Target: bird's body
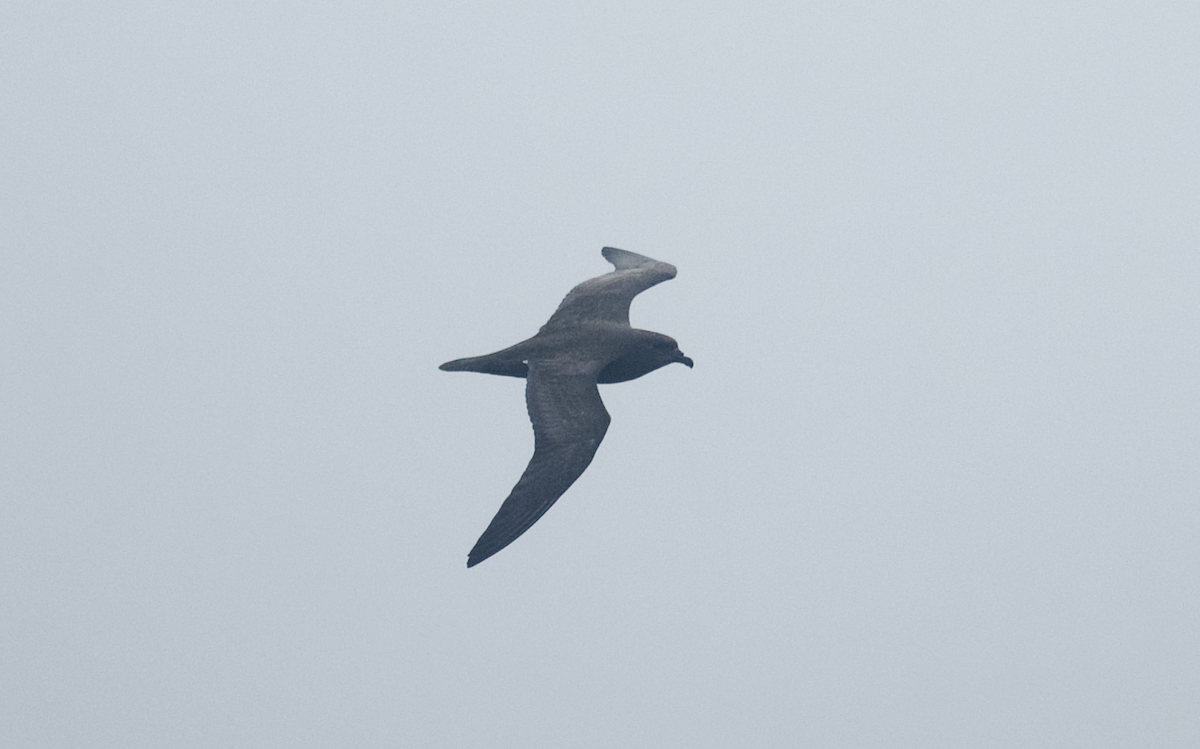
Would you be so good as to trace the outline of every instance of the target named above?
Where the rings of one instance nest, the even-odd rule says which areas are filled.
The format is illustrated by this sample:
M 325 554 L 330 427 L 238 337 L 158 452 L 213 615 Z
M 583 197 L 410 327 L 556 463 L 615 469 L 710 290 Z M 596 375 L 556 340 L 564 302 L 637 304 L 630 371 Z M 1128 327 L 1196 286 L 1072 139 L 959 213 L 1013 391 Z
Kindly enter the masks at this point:
M 579 284 L 568 294 L 552 317 L 533 338 L 489 355 L 450 361 L 439 368 L 448 371 L 467 371 L 526 378 L 526 400 L 535 435 L 535 452 L 526 470 L 469 555 L 468 568 L 503 549 L 537 521 L 587 468 L 611 420 L 600 398 L 597 384 L 630 381 L 675 361 L 692 367 L 693 361 L 682 354 L 674 340 L 662 334 L 631 328 L 628 318 L 629 305 L 636 294 L 676 275 L 675 267 L 632 252 L 605 247 L 602 254 L 616 267 L 614 271 Z

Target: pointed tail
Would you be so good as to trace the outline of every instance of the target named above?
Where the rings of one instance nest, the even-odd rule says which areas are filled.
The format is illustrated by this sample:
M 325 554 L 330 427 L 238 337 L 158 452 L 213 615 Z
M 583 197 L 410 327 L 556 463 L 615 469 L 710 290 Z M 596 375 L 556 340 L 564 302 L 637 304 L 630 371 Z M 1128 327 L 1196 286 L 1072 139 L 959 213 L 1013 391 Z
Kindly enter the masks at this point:
M 522 378 L 526 378 L 528 374 L 528 365 L 523 359 L 508 355 L 504 351 L 489 355 L 459 359 L 442 364 L 439 368 L 444 371 L 467 371 Z

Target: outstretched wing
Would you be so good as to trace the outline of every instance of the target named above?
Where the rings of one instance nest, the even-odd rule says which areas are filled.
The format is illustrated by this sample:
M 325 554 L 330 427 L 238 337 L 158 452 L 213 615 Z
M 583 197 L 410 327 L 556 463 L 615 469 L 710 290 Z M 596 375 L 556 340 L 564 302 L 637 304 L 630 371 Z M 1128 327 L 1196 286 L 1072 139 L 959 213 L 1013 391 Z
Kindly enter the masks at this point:
M 526 400 L 535 435 L 534 454 L 525 471 L 496 515 L 470 552 L 467 567 L 473 566 L 501 550 L 530 528 L 578 478 L 591 462 L 610 422 L 610 418 L 599 395 L 596 379 L 600 363 L 556 360 L 530 361 L 526 389 Z
M 673 265 L 617 248 L 604 247 L 601 254 L 616 268 L 612 272 L 584 281 L 571 290 L 543 328 L 543 332 L 587 322 L 608 322 L 629 325 L 629 309 L 634 296 L 657 284 L 675 277 L 677 272 Z

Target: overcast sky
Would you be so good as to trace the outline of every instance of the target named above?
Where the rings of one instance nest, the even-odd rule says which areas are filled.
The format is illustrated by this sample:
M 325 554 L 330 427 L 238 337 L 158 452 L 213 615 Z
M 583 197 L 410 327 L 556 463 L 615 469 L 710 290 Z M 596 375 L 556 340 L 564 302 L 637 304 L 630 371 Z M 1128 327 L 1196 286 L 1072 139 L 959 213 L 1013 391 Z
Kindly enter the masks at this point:
M 1200 12 L 1195 2 L 417 3 L 9 3 L 0 18 L 0 746 L 25 748 L 274 747 L 1177 747 L 1200 746 Z M 633 325 L 673 335 L 695 363 L 601 389 L 613 422 L 591 468 L 537 525 L 499 555 L 468 571 L 465 558 L 533 451 L 521 380 L 437 371 L 441 361 L 495 351 L 534 334 L 572 285 L 606 271 L 604 244 L 674 263 L 680 274 L 634 302 Z

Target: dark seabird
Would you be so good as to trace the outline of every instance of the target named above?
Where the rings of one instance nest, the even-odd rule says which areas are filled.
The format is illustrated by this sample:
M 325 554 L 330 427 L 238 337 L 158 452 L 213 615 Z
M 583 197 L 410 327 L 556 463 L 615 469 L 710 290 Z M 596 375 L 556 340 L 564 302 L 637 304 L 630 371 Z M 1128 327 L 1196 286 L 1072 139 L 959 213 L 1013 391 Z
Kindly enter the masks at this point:
M 551 318 L 534 337 L 493 354 L 450 361 L 439 368 L 446 371 L 467 371 L 526 378 L 526 401 L 535 436 L 534 454 L 527 468 L 469 554 L 467 566 L 472 567 L 503 549 L 528 529 L 565 493 L 591 462 L 611 420 L 598 393 L 598 384 L 630 381 L 676 361 L 692 367 L 694 362 L 681 352 L 674 338 L 629 326 L 629 307 L 636 294 L 676 276 L 676 267 L 626 250 L 606 247 L 601 252 L 616 270 L 581 283 L 569 292 Z

